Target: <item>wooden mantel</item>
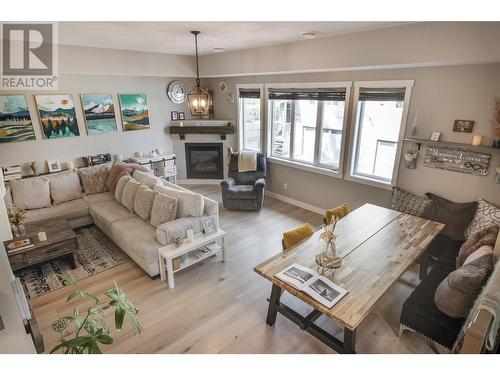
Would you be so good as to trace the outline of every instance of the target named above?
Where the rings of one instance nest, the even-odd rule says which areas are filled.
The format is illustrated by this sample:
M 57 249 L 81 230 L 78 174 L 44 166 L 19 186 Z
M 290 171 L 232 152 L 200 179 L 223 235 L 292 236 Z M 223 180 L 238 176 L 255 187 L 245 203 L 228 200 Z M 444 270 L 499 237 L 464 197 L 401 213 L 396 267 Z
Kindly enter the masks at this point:
M 222 140 L 226 140 L 226 134 L 234 134 L 234 127 L 232 121 L 220 120 L 188 120 L 184 121 L 173 121 L 169 127 L 171 134 L 179 134 L 180 139 L 184 140 L 186 134 L 219 134 Z

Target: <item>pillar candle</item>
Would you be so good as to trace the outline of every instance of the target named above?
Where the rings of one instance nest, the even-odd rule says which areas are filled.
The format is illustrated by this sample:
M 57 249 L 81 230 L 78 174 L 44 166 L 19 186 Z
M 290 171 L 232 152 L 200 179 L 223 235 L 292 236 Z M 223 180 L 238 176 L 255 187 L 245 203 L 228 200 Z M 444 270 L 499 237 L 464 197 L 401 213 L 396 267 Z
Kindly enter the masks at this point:
M 188 229 L 187 232 L 187 238 L 188 242 L 192 242 L 194 237 L 194 233 L 192 229 Z
M 482 140 L 482 136 L 480 135 L 475 135 L 473 136 L 472 145 L 477 146 L 479 146 L 480 145 Z

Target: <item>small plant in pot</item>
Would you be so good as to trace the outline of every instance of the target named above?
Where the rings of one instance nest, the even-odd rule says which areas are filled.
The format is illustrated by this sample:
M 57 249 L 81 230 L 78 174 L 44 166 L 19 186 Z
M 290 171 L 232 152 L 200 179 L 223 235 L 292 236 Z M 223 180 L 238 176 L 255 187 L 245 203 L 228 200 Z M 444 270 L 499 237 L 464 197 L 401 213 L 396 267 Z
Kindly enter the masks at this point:
M 15 237 L 25 236 L 25 227 L 26 213 L 25 209 L 19 208 L 15 206 L 11 206 L 13 207 L 8 208 L 7 212 L 10 224 Z
M 68 275 L 62 274 L 58 274 L 66 283 L 73 286 L 75 290 L 67 297 L 67 303 L 75 298 L 79 298 L 82 303 L 91 301 L 92 305 L 86 309 L 82 315 L 79 308 L 75 308 L 72 315 L 65 316 L 52 323 L 51 329 L 60 334 L 61 338 L 60 342 L 52 349 L 50 353 L 58 352 L 64 354 L 101 354 L 102 352 L 100 345 L 111 345 L 113 342 L 111 331 L 106 322 L 105 317 L 105 311 L 109 309 L 114 309 L 114 324 L 116 331 L 121 330 L 125 317 L 129 320 L 137 336 L 142 330 L 138 317 L 138 310 L 132 303 L 121 289 L 114 282 L 114 287 L 103 294 L 108 298 L 103 301 L 93 295 L 81 290 L 73 279 Z M 71 329 L 75 330 L 73 332 L 65 333 Z
M 418 151 L 414 150 L 412 151 L 407 151 L 404 156 L 405 158 L 405 164 L 407 168 L 411 169 L 415 169 L 416 167 L 416 163 L 418 156 Z

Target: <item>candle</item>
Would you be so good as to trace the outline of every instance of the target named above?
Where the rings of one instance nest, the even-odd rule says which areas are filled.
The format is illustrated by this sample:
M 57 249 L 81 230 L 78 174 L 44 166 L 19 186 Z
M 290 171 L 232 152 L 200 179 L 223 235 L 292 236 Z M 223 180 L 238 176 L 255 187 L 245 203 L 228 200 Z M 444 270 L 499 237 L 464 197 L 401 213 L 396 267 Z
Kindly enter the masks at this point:
M 115 154 L 114 156 L 114 160 L 119 162 L 123 161 L 123 155 L 121 154 Z
M 74 168 L 74 163 L 71 161 L 70 161 L 66 163 L 66 166 L 68 170 L 73 170 Z
M 187 232 L 187 238 L 188 242 L 192 242 L 193 241 L 194 233 L 192 229 L 188 229 Z
M 477 146 L 479 146 L 480 145 L 482 140 L 482 136 L 480 135 L 475 135 L 473 136 L 472 145 Z

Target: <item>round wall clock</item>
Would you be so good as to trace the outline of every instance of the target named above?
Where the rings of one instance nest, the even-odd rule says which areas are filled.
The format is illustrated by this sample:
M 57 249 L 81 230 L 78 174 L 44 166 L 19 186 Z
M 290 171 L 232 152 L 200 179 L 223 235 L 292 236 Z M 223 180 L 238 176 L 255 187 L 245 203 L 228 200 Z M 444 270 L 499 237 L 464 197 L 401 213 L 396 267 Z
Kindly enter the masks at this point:
M 167 89 L 167 93 L 168 97 L 172 102 L 176 104 L 180 104 L 184 102 L 186 100 L 187 92 L 186 94 L 186 89 L 182 81 L 173 81 L 168 85 Z

